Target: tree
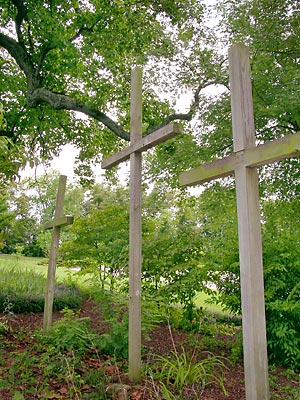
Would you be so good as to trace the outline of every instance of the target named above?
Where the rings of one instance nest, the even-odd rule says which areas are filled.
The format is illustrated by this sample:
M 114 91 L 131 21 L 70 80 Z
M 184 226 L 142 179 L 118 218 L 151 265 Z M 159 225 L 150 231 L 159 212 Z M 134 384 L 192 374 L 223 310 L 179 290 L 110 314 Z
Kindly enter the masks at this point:
M 11 217 L 9 221 L 5 220 L 5 247 L 3 248 L 3 252 L 8 253 L 21 253 L 25 255 L 36 256 L 43 256 L 44 254 L 37 242 L 37 238 L 39 233 L 39 225 L 33 210 L 33 205 L 30 196 L 27 192 L 26 183 L 19 182 L 18 184 L 13 183 L 6 187 L 6 195 L 9 213 Z
M 4 251 L 3 250 L 6 246 L 7 234 L 14 217 L 12 212 L 10 211 L 8 202 L 9 198 L 7 193 L 5 189 L 3 191 L 3 188 L 0 192 L 0 251 Z
M 145 72 L 144 97 L 144 135 L 175 119 L 190 120 L 199 104 L 199 94 L 202 89 L 220 79 L 220 67 L 213 65 L 211 53 L 204 42 L 210 40 L 209 29 L 204 26 L 204 8 L 200 0 L 158 0 L 151 2 L 144 0 L 104 1 L 100 0 L 80 1 L 65 0 L 58 2 L 52 0 L 31 2 L 20 0 L 3 0 L 0 6 L 0 51 L 2 75 L 0 83 L 4 108 L 6 113 L 7 127 L 1 130 L 1 136 L 7 137 L 24 149 L 34 162 L 33 155 L 39 155 L 45 160 L 57 154 L 61 145 L 71 141 L 81 149 L 79 160 L 85 164 L 90 159 L 98 159 L 100 153 L 107 154 L 123 145 L 117 138 L 129 141 L 129 74 L 132 64 L 144 65 Z M 196 92 L 190 108 L 185 113 L 176 113 L 169 101 L 160 99 L 152 85 L 158 82 L 160 89 L 169 92 L 178 87 L 180 81 L 182 90 L 192 89 Z M 85 118 L 78 118 L 78 113 L 84 114 Z
M 231 154 L 233 150 L 231 118 L 230 91 L 228 77 L 227 51 L 231 44 L 238 42 L 245 42 L 250 47 L 255 121 L 257 144 L 299 131 L 299 89 L 300 85 L 299 64 L 299 44 L 300 33 L 298 25 L 300 1 L 288 0 L 264 0 L 259 2 L 252 0 L 218 0 L 217 5 L 219 22 L 215 29 L 219 40 L 205 58 L 202 51 L 203 62 L 208 66 L 212 60 L 216 68 L 219 67 L 219 78 L 216 82 L 222 83 L 222 92 L 207 97 L 199 96 L 199 108 L 193 120 L 193 135 L 184 138 L 180 137 L 159 147 L 149 169 L 157 174 L 161 171 L 161 176 L 169 178 L 173 184 L 178 171 L 187 169 L 213 159 Z M 281 162 L 264 168 L 261 178 L 265 195 L 275 195 L 285 199 L 295 197 L 299 192 L 299 159 Z
M 152 192 L 144 196 L 143 237 L 143 268 L 142 279 L 145 293 L 155 298 L 159 296 L 167 303 L 180 303 L 186 306 L 193 305 L 193 301 L 196 291 L 202 289 L 203 273 L 200 263 L 202 257 L 203 243 L 197 227 L 197 215 L 191 211 L 194 204 L 194 198 L 185 199 L 179 191 L 171 191 L 158 185 L 153 188 Z
M 219 34 L 227 40 L 226 49 L 233 42 L 244 42 L 250 47 L 253 93 L 255 125 L 257 142 L 260 143 L 300 131 L 299 96 L 300 96 L 299 47 L 300 30 L 298 22 L 300 4 L 299 0 L 263 0 L 259 2 L 252 0 L 232 0 L 228 1 L 218 0 L 219 12 L 222 16 L 219 26 Z M 231 118 L 229 91 L 224 93 L 223 99 L 211 102 L 208 107 L 208 113 L 204 113 L 202 124 L 214 128 L 202 137 L 200 143 L 206 146 L 212 157 L 228 154 L 232 149 Z M 266 185 L 265 187 L 269 195 L 279 195 L 286 198 L 287 193 L 290 198 L 299 192 L 299 160 L 288 160 L 265 168 L 266 174 L 262 175 Z
M 55 170 L 34 179 L 28 178 L 18 182 L 14 182 L 7 184 L 1 192 L 0 201 L 1 218 L 0 219 L 0 236 L 4 241 L 5 246 L 2 252 L 13 253 L 18 251 L 27 256 L 47 256 L 50 245 L 51 233 L 43 229 L 43 224 L 52 220 L 54 216 L 58 185 L 59 173 Z M 85 190 L 74 183 L 67 185 L 64 208 L 64 213 L 78 216 L 83 213 Z M 66 240 L 69 236 L 68 229 L 63 229 L 61 236 L 61 240 Z
M 128 248 L 129 236 L 128 232 L 129 220 L 129 209 L 127 197 L 127 190 L 120 187 L 109 191 L 101 185 L 98 185 L 94 191 L 95 196 L 88 199 L 86 211 L 82 216 L 76 218 L 72 227 L 70 230 L 71 236 L 62 246 L 61 251 L 61 255 L 64 262 L 71 266 L 81 267 L 81 274 L 91 273 L 103 288 L 108 285 L 113 291 L 116 280 L 127 276 L 128 272 Z

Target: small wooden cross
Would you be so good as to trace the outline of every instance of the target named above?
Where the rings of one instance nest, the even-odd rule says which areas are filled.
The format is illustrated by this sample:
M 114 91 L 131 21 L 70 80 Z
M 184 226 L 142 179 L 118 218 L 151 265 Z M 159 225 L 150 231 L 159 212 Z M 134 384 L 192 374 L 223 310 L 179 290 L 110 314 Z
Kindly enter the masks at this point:
M 48 269 L 45 297 L 44 315 L 43 328 L 44 334 L 48 331 L 51 326 L 52 322 L 53 303 L 54 295 L 55 278 L 56 266 L 56 260 L 59 244 L 60 229 L 62 226 L 69 225 L 73 224 L 73 216 L 63 216 L 63 208 L 67 177 L 63 175 L 60 175 L 57 196 L 55 214 L 53 220 L 49 222 L 44 225 L 44 229 L 52 229 L 51 245 L 50 249 Z
M 129 146 L 120 152 L 113 155 L 102 162 L 102 168 L 110 168 L 130 158 L 130 205 L 129 250 L 129 361 L 129 379 L 136 383 L 140 381 L 141 377 L 141 275 L 142 253 L 142 190 L 141 182 L 142 174 L 142 152 L 156 145 L 174 137 L 182 132 L 180 125 L 176 123 L 172 123 L 160 129 L 145 137 L 142 137 L 142 70 L 138 67 L 132 70 L 130 124 L 130 136 L 131 142 Z
M 199 184 L 230 175 L 235 174 L 237 198 L 239 244 L 241 293 L 242 303 L 243 335 L 246 400 L 269 400 L 268 370 L 266 336 L 262 251 L 257 167 L 295 156 L 300 156 L 300 134 L 292 135 L 257 146 L 255 144 L 255 134 L 249 57 L 248 48 L 240 43 L 231 47 L 229 51 L 229 60 L 234 153 L 228 157 L 203 165 L 181 174 L 180 179 L 181 185 L 187 186 Z

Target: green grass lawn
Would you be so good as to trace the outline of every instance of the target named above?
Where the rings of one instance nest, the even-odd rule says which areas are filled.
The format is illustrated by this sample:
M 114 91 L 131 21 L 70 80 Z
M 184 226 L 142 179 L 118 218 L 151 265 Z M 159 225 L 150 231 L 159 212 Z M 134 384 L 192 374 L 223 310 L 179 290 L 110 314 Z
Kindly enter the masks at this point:
M 211 304 L 207 302 L 212 298 L 209 295 L 203 292 L 198 292 L 195 297 L 194 299 L 196 307 L 200 308 L 201 307 L 202 307 L 208 311 L 208 312 L 222 314 L 228 314 L 227 312 L 223 311 L 220 305 L 218 304 Z
M 4 271 L 14 269 L 14 271 L 19 272 L 25 271 L 29 272 L 30 271 L 35 273 L 40 274 L 46 277 L 48 268 L 48 260 L 45 258 L 40 258 L 26 257 L 18 255 L 10 255 L 0 254 L 0 270 Z M 61 282 L 68 278 L 70 274 L 69 268 L 58 267 L 56 273 L 57 281 Z

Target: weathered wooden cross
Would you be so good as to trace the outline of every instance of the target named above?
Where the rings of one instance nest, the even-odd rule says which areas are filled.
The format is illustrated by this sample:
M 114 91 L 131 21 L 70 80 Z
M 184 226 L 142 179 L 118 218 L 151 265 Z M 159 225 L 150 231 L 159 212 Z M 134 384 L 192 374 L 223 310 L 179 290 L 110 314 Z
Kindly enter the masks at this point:
M 284 159 L 300 155 L 300 134 L 292 135 L 257 146 L 255 142 L 255 134 L 249 57 L 248 48 L 240 43 L 230 47 L 229 54 L 232 118 L 234 153 L 227 157 L 195 168 L 180 175 L 180 183 L 185 186 L 196 185 L 233 174 L 235 174 L 237 199 L 241 290 L 242 306 L 243 336 L 246 396 L 247 400 L 264 400 L 269 399 L 268 371 L 266 337 L 262 252 L 257 166 L 258 167 Z
M 141 275 L 142 253 L 142 227 L 141 220 L 142 192 L 141 180 L 142 174 L 142 152 L 181 133 L 181 128 L 177 123 L 172 123 L 158 130 L 147 136 L 142 137 L 142 71 L 139 67 L 132 69 L 130 125 L 130 145 L 126 148 L 108 158 L 102 162 L 102 168 L 110 168 L 130 158 L 130 212 L 129 245 L 129 361 L 129 379 L 134 382 L 139 382 L 141 378 Z
M 50 249 L 48 269 L 46 289 L 45 296 L 44 317 L 43 326 L 43 331 L 46 333 L 51 326 L 52 322 L 53 303 L 54 295 L 55 278 L 56 266 L 56 260 L 59 244 L 60 229 L 62 226 L 69 225 L 73 223 L 73 216 L 67 216 L 63 215 L 63 208 L 67 177 L 63 175 L 60 175 L 57 196 L 55 214 L 53 220 L 49 222 L 44 225 L 44 229 L 52 229 L 51 245 Z

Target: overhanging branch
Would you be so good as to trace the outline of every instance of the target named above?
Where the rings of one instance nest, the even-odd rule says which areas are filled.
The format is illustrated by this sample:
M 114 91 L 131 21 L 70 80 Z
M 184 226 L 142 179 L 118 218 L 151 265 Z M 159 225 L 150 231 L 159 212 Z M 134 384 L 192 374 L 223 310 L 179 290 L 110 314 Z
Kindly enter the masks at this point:
M 99 110 L 94 109 L 88 106 L 83 103 L 65 95 L 57 94 L 43 88 L 38 88 L 28 95 L 27 101 L 29 106 L 34 107 L 41 103 L 46 103 L 51 105 L 54 109 L 61 110 L 66 110 L 82 112 L 82 113 L 95 119 L 103 124 L 119 137 L 127 141 L 131 140 L 129 132 L 125 131 L 121 126 L 116 123 L 109 117 L 105 114 Z
M 151 126 L 145 131 L 144 136 L 145 136 L 153 132 L 158 129 L 159 129 L 176 120 L 187 121 L 191 121 L 195 114 L 199 106 L 200 99 L 199 95 L 201 91 L 202 90 L 207 87 L 215 84 L 219 84 L 221 83 L 215 80 L 208 80 L 210 81 L 201 82 L 197 88 L 194 94 L 194 98 L 189 110 L 187 113 L 175 113 L 168 116 L 158 125 L 156 126 Z

